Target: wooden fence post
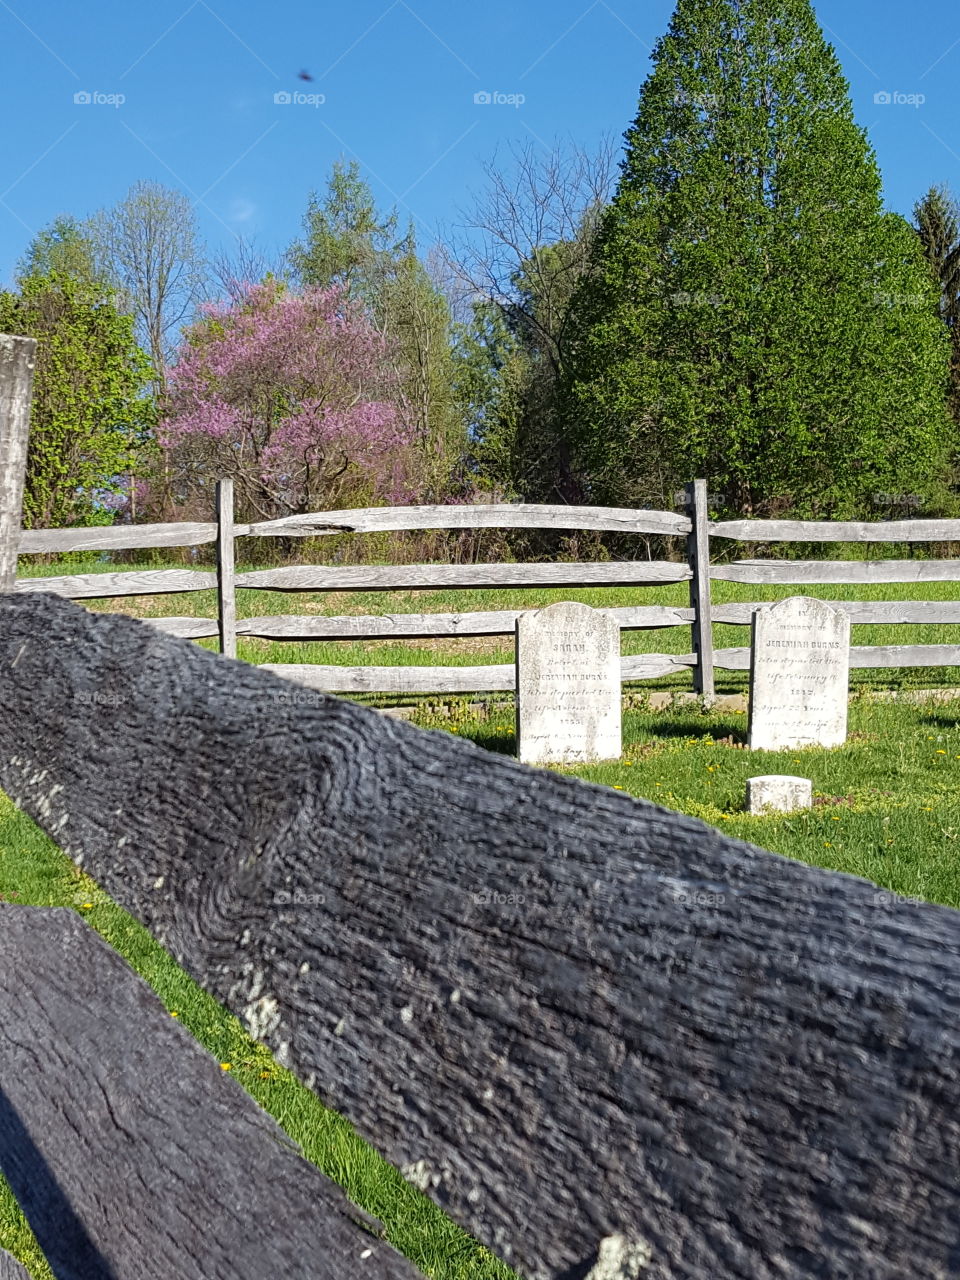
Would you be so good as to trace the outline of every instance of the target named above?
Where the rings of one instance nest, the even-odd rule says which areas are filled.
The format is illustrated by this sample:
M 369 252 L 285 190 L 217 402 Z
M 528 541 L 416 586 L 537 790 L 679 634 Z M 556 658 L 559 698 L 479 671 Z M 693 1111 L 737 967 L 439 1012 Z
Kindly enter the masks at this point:
M 217 568 L 218 622 L 221 654 L 231 658 L 236 658 L 235 544 L 234 523 L 233 478 L 224 478 L 217 482 Z
M 0 591 L 12 591 L 16 577 L 21 529 L 21 517 L 36 347 L 36 339 L 0 334 Z
M 692 573 L 690 581 L 690 604 L 694 611 L 692 627 L 692 643 L 697 659 L 693 672 L 694 688 L 697 693 L 710 698 L 714 697 L 714 672 L 713 651 L 707 481 L 700 479 L 686 484 L 686 505 L 692 526 L 687 542 L 688 560 Z

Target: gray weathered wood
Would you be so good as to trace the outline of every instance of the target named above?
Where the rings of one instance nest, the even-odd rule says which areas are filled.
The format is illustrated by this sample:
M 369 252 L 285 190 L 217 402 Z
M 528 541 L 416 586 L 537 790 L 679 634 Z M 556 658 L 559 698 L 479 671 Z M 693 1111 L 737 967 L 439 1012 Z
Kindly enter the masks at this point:
M 513 691 L 515 679 L 515 666 L 502 664 L 464 667 L 439 666 L 359 667 L 291 663 L 287 664 L 260 664 L 260 668 L 286 680 L 309 689 L 327 692 L 457 693 L 479 691 Z M 287 694 L 287 701 L 292 705 L 303 705 L 305 696 L 292 692 Z
M 960 645 L 889 645 L 885 646 L 852 646 L 850 652 L 850 663 L 851 667 L 870 668 L 960 666 Z
M 515 665 L 497 664 L 474 666 L 437 666 L 359 667 L 292 663 L 288 664 L 260 664 L 261 668 L 287 680 L 312 689 L 333 692 L 455 693 L 481 691 L 514 691 L 516 672 Z M 657 678 L 696 664 L 696 655 L 673 655 L 652 654 L 626 657 L 621 662 L 622 680 L 629 681 Z M 291 701 L 297 702 L 296 695 L 289 695 Z
M 821 584 L 842 583 L 858 584 L 900 582 L 960 581 L 960 560 L 895 561 L 891 560 L 857 561 L 783 561 L 746 560 L 727 565 L 712 565 L 711 579 L 757 584 L 762 583 L 791 584 L 817 583 Z
M 960 665 L 960 645 L 930 645 L 892 646 L 850 646 L 850 666 L 858 668 L 924 667 L 954 666 Z M 729 670 L 750 670 L 750 648 L 744 647 L 717 650 L 715 654 L 715 666 Z
M 181 1280 L 221 1276 L 244 1280 L 291 1276 L 335 1280 L 348 1276 L 415 1277 L 421 1273 L 360 1225 L 364 1218 L 300 1151 L 279 1127 L 164 1008 L 149 987 L 72 911 L 0 905 L 0 1164 L 58 1280 L 88 1280 L 92 1277 Z
M 216 525 L 211 523 L 182 522 L 174 523 L 67 528 L 26 531 L 21 534 L 20 554 L 62 552 L 92 550 L 110 552 L 124 549 L 199 546 L 216 540 Z
M 167 634 L 192 639 L 215 637 L 219 635 L 219 627 L 216 621 L 209 619 L 191 617 L 172 616 L 168 617 L 146 617 L 141 619 L 147 624 Z
M 31 1280 L 29 1272 L 9 1253 L 0 1248 L 0 1280 Z
M 350 532 L 366 533 L 387 531 L 448 529 L 509 528 L 612 531 L 628 533 L 682 535 L 688 532 L 691 522 L 684 516 L 664 511 L 576 506 L 524 504 L 452 505 L 350 509 L 293 516 L 249 525 L 248 532 L 254 536 L 314 536 Z
M 270 615 L 238 620 L 237 633 L 260 638 L 334 640 L 347 639 L 428 638 L 450 636 L 513 636 L 517 619 L 530 610 L 507 610 L 503 611 L 479 611 L 456 614 L 443 613 L 417 614 L 319 616 L 315 615 Z M 600 610 L 613 616 L 624 630 L 651 629 L 691 624 L 693 609 L 658 606 L 635 606 Z M 171 629 L 170 634 L 184 634 Z
M 56 577 L 18 578 L 14 586 L 14 593 L 51 593 L 70 599 L 107 598 L 136 595 L 178 593 L 216 588 L 217 578 L 215 573 L 190 570 L 171 569 L 82 574 Z
M 960 913 L 883 894 L 867 882 L 769 855 L 684 816 L 383 717 L 340 698 L 291 707 L 285 682 L 120 617 L 90 613 L 59 598 L 0 598 L 0 785 L 314 1089 L 473 1232 L 533 1280 L 586 1276 L 604 1242 L 623 1235 L 636 1260 L 620 1274 L 666 1278 L 947 1277 L 956 1273 L 960 1134 Z M 93 689 L 124 700 L 122 716 L 107 700 L 76 700 Z
M 690 516 L 692 527 L 687 539 L 687 556 L 692 575 L 689 584 L 689 598 L 694 617 L 691 629 L 693 649 L 697 656 L 694 672 L 694 690 L 710 698 L 714 693 L 713 646 L 711 606 L 710 553 L 707 482 L 701 479 L 689 483 L 686 487 L 687 510 Z
M 0 334 L 0 592 L 11 590 L 16 576 L 28 442 L 36 348 L 36 339 Z
M 876 522 L 848 522 L 776 520 L 737 520 L 714 522 L 710 524 L 710 535 L 751 542 L 762 541 L 841 542 L 939 542 L 960 541 L 960 520 L 919 519 Z
M 232 478 L 224 478 L 218 481 L 216 491 L 217 531 L 217 570 L 218 616 L 220 649 L 221 655 L 236 658 L 237 634 L 236 625 L 234 495 Z
M 842 608 L 849 615 L 853 624 L 945 624 L 960 623 L 960 601 L 912 601 L 908 600 L 888 602 L 870 601 L 826 600 L 833 608 Z M 713 604 L 713 618 L 715 623 L 749 624 L 755 611 L 766 606 L 769 602 Z
M 236 587 L 294 591 L 476 589 L 480 588 L 586 586 L 618 586 L 684 582 L 692 575 L 685 564 L 663 561 L 642 562 L 564 563 L 440 564 L 386 566 L 294 566 L 237 574 Z

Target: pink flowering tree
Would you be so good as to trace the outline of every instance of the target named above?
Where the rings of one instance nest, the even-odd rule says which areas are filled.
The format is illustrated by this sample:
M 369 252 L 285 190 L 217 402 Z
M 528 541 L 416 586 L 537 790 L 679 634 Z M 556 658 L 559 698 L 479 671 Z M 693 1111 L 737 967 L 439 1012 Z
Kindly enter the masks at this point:
M 415 496 L 412 431 L 405 420 L 393 349 L 338 287 L 292 293 L 278 281 L 248 287 L 244 295 L 231 303 L 207 306 L 200 321 L 187 332 L 175 363 L 168 372 L 168 406 L 157 434 L 169 457 L 181 509 L 202 494 L 208 506 L 210 487 L 220 475 L 234 477 L 239 519 L 270 518 L 364 501 L 406 502 Z

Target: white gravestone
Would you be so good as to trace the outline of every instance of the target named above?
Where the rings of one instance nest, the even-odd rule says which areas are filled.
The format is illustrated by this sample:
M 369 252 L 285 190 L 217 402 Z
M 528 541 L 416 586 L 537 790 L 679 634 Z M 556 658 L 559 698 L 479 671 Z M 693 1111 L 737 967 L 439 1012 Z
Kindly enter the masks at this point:
M 749 712 L 749 747 L 753 749 L 784 750 L 810 746 L 835 747 L 846 741 L 848 697 L 850 620 L 846 612 L 809 597 L 792 597 L 757 611 L 753 616 Z
M 746 810 L 753 815 L 771 811 L 791 812 L 812 807 L 812 783 L 809 779 L 787 775 L 762 775 L 747 779 L 746 794 Z
M 620 629 L 617 620 L 583 604 L 563 602 L 520 617 L 516 625 L 516 705 L 518 756 L 524 764 L 578 763 L 619 758 L 622 749 Z

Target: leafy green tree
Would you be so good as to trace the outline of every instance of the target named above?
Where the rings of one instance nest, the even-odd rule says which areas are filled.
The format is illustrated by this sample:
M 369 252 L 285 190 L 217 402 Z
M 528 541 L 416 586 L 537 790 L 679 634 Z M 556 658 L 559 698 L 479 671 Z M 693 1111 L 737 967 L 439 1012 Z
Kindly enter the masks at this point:
M 111 508 L 119 505 L 150 433 L 151 403 L 141 395 L 150 378 L 150 359 L 136 344 L 132 317 L 120 313 L 99 287 L 55 268 L 46 274 L 23 275 L 17 290 L 0 292 L 0 331 L 35 337 L 38 342 L 24 500 L 24 527 L 37 528 L 106 523 L 112 519 Z
M 305 287 L 343 288 L 346 297 L 361 304 L 383 337 L 394 345 L 405 419 L 413 424 L 423 492 L 437 502 L 455 488 L 467 438 L 453 389 L 453 329 L 449 305 L 418 254 L 412 227 L 398 239 L 396 213 L 381 215 L 356 163 L 335 163 L 324 201 L 312 194 L 304 222 L 305 240 L 293 245 L 287 256 L 297 277 Z
M 83 223 L 69 215 L 61 215 L 35 236 L 17 267 L 16 280 L 21 281 L 28 277 L 46 276 L 57 271 L 89 287 L 94 291 L 100 290 L 105 294 L 109 294 L 109 285 L 97 262 L 97 248 L 89 230 Z
M 294 243 L 287 254 L 295 276 L 303 285 L 326 288 L 336 285 L 345 288 L 348 297 L 376 308 L 385 272 L 397 249 L 397 217 L 395 212 L 380 218 L 369 186 L 361 176 L 358 162 L 335 161 L 325 197 L 322 202 L 316 192 L 311 193 L 303 222 L 305 239 Z
M 471 461 L 480 488 L 501 492 L 508 499 L 520 498 L 527 489 L 523 464 L 522 429 L 528 363 L 521 344 L 508 325 L 502 308 L 488 299 L 473 302 L 471 320 L 457 325 L 453 372 L 453 387 L 468 432 Z
M 668 503 L 673 488 L 696 475 L 706 475 L 726 509 L 761 515 L 789 509 L 803 515 L 840 516 L 864 509 L 875 490 L 933 493 L 945 474 L 949 427 L 944 405 L 948 346 L 917 236 L 900 216 L 884 213 L 876 158 L 854 118 L 847 83 L 807 0 L 679 0 L 669 31 L 658 43 L 627 143 L 620 185 L 597 234 L 594 270 L 579 293 L 563 427 L 593 496 L 611 501 Z
M 915 221 L 925 256 L 933 272 L 939 291 L 939 314 L 947 326 L 951 339 L 951 356 L 949 404 L 954 421 L 960 423 L 960 201 L 944 186 L 934 186 L 914 209 Z

